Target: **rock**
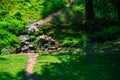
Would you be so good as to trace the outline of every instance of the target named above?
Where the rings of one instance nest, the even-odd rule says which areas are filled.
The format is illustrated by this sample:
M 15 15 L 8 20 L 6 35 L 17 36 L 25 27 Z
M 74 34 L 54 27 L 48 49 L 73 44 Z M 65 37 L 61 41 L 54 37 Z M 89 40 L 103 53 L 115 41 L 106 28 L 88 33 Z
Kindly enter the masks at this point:
M 18 46 L 14 52 L 18 54 L 19 53 L 21 52 L 21 48 L 19 47 Z
M 34 46 L 30 44 L 30 45 L 27 46 L 32 47 Z
M 21 47 L 17 48 L 16 48 L 15 52 L 18 53 L 36 53 L 37 51 L 37 47 L 38 47 L 43 51 L 54 51 L 58 50 L 60 46 L 60 42 L 47 35 L 43 35 L 39 36 L 38 46 L 33 46 L 28 40 L 29 36 L 27 35 L 23 35 L 19 36 L 20 39 L 22 44 Z
M 54 39 L 53 38 L 46 35 L 42 35 L 38 37 L 40 38 L 39 42 L 39 47 L 42 49 L 40 50 L 46 51 L 57 50 L 60 46 L 60 42 Z
M 24 42 L 28 40 L 28 35 L 20 35 L 19 38 L 21 42 Z
M 30 25 L 29 26 L 28 31 L 36 32 L 39 31 L 38 27 L 38 23 L 34 23 Z
M 44 46 L 43 45 L 48 43 L 50 41 L 48 41 L 44 39 L 40 39 L 39 44 L 40 46 Z
M 31 43 L 26 41 L 24 42 L 27 46 L 28 45 Z
M 49 44 L 44 44 L 44 48 L 48 48 L 49 46 Z
M 55 47 L 49 47 L 48 50 L 57 50 L 57 48 Z
M 50 41 L 49 43 L 50 45 L 54 45 L 55 43 L 55 41 Z
M 38 32 L 39 30 L 36 26 L 33 31 L 34 32 Z
M 46 35 L 42 35 L 38 37 L 41 39 L 45 39 L 46 37 Z
M 33 45 L 29 45 L 29 50 L 36 50 L 36 49 Z
M 21 52 L 26 53 L 28 52 L 29 48 L 28 46 L 24 46 L 21 48 Z

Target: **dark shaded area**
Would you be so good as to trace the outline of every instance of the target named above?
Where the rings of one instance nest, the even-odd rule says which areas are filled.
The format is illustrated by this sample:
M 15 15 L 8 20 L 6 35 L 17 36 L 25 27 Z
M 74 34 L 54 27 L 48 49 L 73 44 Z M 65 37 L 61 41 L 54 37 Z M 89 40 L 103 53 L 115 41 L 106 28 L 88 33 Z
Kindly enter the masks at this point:
M 26 76 L 24 80 L 36 80 L 35 74 L 34 73 L 32 74 L 27 74 L 26 72 Z
M 15 76 L 14 77 L 11 73 L 7 72 L 0 72 L 0 80 L 26 80 L 25 73 L 25 71 L 20 71 L 22 72 L 17 72 L 19 73 Z
M 120 59 L 120 53 L 119 55 L 120 49 L 120 45 L 118 44 L 114 45 L 98 45 L 100 46 L 95 45 L 91 45 L 87 48 L 85 50 L 86 54 L 81 54 L 79 51 L 78 54 L 69 54 L 75 52 L 70 50 L 70 51 L 66 53 L 67 55 L 68 53 L 69 57 L 65 57 L 58 55 L 57 57 L 63 62 L 59 63 L 51 63 L 47 65 L 42 66 L 42 74 L 36 74 L 37 80 L 119 80 L 120 72 L 119 74 L 120 68 L 119 69 L 120 65 L 119 63 Z
M 8 59 L 4 58 L 0 57 L 0 60 L 6 60 Z
M 0 80 L 5 80 L 14 79 L 13 75 L 12 77 L 10 73 L 6 72 L 1 72 L 0 75 L 0 77 L 1 75 Z
M 95 16 L 94 23 L 91 21 L 93 20 L 87 21 L 86 21 L 84 13 L 84 10 L 80 10 L 75 7 L 77 6 L 81 6 L 85 4 L 84 2 L 80 1 L 76 1 L 69 9 L 64 12 L 61 16 L 57 17 L 54 19 L 49 23 L 41 27 L 40 28 L 40 34 L 47 34 L 54 37 L 60 41 L 61 41 L 61 43 L 67 42 L 68 43 L 62 45 L 68 47 L 75 44 L 80 44 L 80 45 L 84 43 L 84 42 L 97 42 L 102 43 L 108 41 L 115 40 L 120 38 L 120 31 L 118 18 L 117 13 L 112 4 L 110 1 L 100 1 L 94 0 L 93 2 L 93 6 L 95 10 L 94 9 Z M 110 27 L 112 29 L 112 27 L 117 27 L 117 29 L 114 29 L 110 31 L 109 30 Z M 83 38 L 84 35 L 88 36 L 87 37 L 86 41 Z M 77 40 L 76 41 L 75 43 L 73 39 Z M 92 23 L 93 24 L 95 25 L 93 27 Z M 103 31 L 107 30 L 106 31 L 106 32 Z

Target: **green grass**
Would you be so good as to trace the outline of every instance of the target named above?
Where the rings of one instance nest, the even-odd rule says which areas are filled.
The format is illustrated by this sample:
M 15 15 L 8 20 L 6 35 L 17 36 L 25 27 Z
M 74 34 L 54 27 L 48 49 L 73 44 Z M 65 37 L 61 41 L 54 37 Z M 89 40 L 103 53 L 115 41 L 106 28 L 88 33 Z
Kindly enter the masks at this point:
M 120 57 L 120 53 L 119 55 L 120 49 L 119 51 L 120 44 L 118 42 L 120 41 L 116 42 L 118 43 L 114 42 L 103 44 L 91 44 L 85 49 L 83 49 L 83 52 L 75 48 L 67 49 L 63 49 L 65 50 L 61 52 L 49 53 L 52 54 L 58 54 L 56 55 L 42 55 L 38 57 L 36 66 L 35 67 L 35 74 L 38 80 L 119 80 L 120 72 L 119 74 L 120 68 L 119 69 L 120 65 L 119 63 Z M 72 54 L 70 53 L 75 53 L 77 50 L 77 54 Z M 67 50 L 69 51 L 66 51 Z M 85 54 L 82 54 L 83 53 Z
M 119 41 L 107 42 L 103 44 L 89 44 L 85 47 L 87 48 L 64 48 L 60 50 L 57 52 L 46 52 L 48 53 L 43 52 L 43 54 L 41 51 L 41 55 L 37 58 L 37 63 L 34 68 L 36 80 L 119 80 L 120 72 L 119 74 L 120 68 L 119 60 L 120 62 L 120 53 L 119 55 L 120 49 L 119 50 L 120 45 L 120 41 L 118 40 Z M 27 62 L 27 56 L 22 54 L 16 55 L 18 54 L 10 54 L 6 55 L 0 55 L 0 80 L 25 80 L 24 72 Z
M 115 55 L 97 55 L 93 54 L 91 55 L 75 55 L 69 56 L 71 55 L 54 56 L 42 56 L 38 58 L 38 60 L 35 70 L 37 79 L 48 80 L 117 80 L 118 76 L 116 75 L 120 75 L 118 71 L 120 66 L 118 61 L 119 61 L 120 57 L 119 57 Z
M 20 55 L 13 54 L 9 54 L 7 55 L 0 55 L 0 80 L 23 80 L 24 74 L 25 73 L 23 73 L 27 63 L 27 56 L 26 55 L 18 54 Z
M 43 73 L 42 72 L 41 69 L 42 71 L 42 66 L 46 65 L 47 64 L 59 62 L 61 61 L 55 56 L 49 56 L 51 55 L 45 56 L 44 55 L 39 57 L 38 57 L 36 66 L 35 67 L 35 72 L 39 74 Z

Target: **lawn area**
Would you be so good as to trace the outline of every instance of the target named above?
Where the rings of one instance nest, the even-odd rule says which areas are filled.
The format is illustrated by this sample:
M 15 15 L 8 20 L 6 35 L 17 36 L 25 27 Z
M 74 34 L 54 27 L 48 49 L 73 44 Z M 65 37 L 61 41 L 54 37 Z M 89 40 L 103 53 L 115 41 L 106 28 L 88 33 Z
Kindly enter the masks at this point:
M 24 74 L 23 73 L 27 63 L 27 55 L 19 54 L 10 54 L 6 55 L 0 55 L 0 80 L 23 80 L 24 76 Z
M 109 42 L 100 44 L 88 44 L 87 47 L 75 48 L 62 48 L 61 50 L 53 52 L 40 52 L 41 55 L 37 58 L 37 62 L 34 68 L 34 72 L 35 80 L 119 80 L 120 72 L 120 53 L 119 55 L 120 49 L 120 42 L 118 41 Z M 9 54 L 7 55 L 0 55 L 0 80 L 26 80 L 25 78 L 24 71 L 27 64 L 27 55 L 21 54 Z
M 43 56 L 39 56 L 37 60 L 37 63 L 35 67 L 35 72 L 39 74 L 43 73 L 42 72 L 41 69 L 42 71 L 42 66 L 46 65 L 47 64 L 59 62 L 61 61 L 55 56 L 54 56 L 46 55 L 48 56 L 44 55 Z
M 91 47 L 85 49 L 83 53 L 82 54 L 80 50 L 76 50 L 78 51 L 77 53 L 79 54 L 69 54 L 71 53 L 75 53 L 76 49 L 75 48 L 71 50 L 69 48 L 69 51 L 63 51 L 63 54 L 61 55 L 59 54 L 60 52 L 55 52 L 55 54 L 59 53 L 57 54 L 59 55 L 42 55 L 38 57 L 36 66 L 35 67 L 35 72 L 37 79 L 35 80 L 119 80 L 120 72 L 120 63 L 119 65 L 120 59 L 120 53 L 119 55 L 120 49 L 119 50 L 120 45 L 117 43 L 118 44 L 111 43 L 107 43 L 109 44 L 104 44 L 90 45 Z M 49 54 L 54 54 L 54 52 L 52 53 Z

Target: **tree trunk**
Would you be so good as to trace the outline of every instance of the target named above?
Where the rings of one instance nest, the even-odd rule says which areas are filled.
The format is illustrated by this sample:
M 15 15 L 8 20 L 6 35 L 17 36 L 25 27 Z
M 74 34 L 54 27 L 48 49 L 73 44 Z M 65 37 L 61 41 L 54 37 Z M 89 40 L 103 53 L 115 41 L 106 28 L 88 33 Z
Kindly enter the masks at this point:
M 92 0 L 84 0 L 86 1 L 85 4 L 85 11 L 86 23 L 86 27 L 87 25 L 86 30 L 92 31 L 95 31 L 96 30 L 95 26 L 94 13 Z
M 85 6 L 85 12 L 86 20 L 90 21 L 88 20 L 94 20 L 94 13 L 92 0 L 84 0 L 86 1 Z
M 116 2 L 117 6 L 117 10 L 119 22 L 119 26 L 120 24 L 120 0 L 117 0 L 117 4 Z

